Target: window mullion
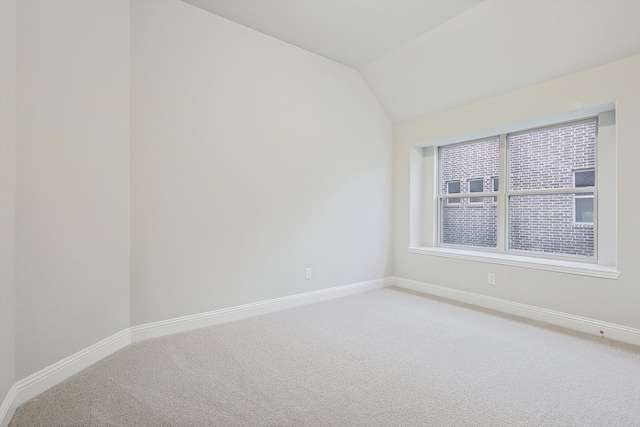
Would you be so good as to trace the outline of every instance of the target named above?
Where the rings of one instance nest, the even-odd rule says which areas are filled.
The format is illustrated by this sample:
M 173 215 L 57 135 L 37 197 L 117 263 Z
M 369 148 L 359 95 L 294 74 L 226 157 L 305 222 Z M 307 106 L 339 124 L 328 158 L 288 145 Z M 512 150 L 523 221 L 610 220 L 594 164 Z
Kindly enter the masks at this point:
M 498 185 L 497 208 L 497 250 L 504 252 L 507 247 L 507 223 L 507 202 L 506 191 L 508 184 L 507 172 L 508 168 L 507 161 L 507 150 L 506 135 L 502 134 L 499 138 L 499 172 Z
M 568 187 L 570 188 L 544 189 L 520 190 L 509 191 L 508 194 L 514 196 L 541 195 L 568 194 L 581 194 L 592 193 L 596 191 L 596 187 L 580 187 L 574 188 Z
M 497 194 L 494 192 L 476 192 L 472 193 L 459 193 L 441 194 L 437 196 L 444 199 L 453 198 L 473 198 L 477 197 L 480 198 L 489 197 L 493 197 Z

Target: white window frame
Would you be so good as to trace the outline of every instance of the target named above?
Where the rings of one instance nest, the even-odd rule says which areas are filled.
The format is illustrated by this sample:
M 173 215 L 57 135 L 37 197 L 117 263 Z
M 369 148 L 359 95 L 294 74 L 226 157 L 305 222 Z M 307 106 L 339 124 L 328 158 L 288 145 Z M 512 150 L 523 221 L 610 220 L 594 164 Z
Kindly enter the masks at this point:
M 524 256 L 575 261 L 577 258 L 581 262 L 597 262 L 597 221 L 595 217 L 597 198 L 597 186 L 591 187 L 575 187 L 575 171 L 572 172 L 572 186 L 558 189 L 550 188 L 515 190 L 510 190 L 510 166 L 508 161 L 509 137 L 592 122 L 596 122 L 596 148 L 598 124 L 597 117 L 589 117 L 584 119 L 552 124 L 540 127 L 524 129 L 518 131 L 473 141 L 465 141 L 455 145 L 469 145 L 492 140 L 499 139 L 499 171 L 498 180 L 502 179 L 505 184 L 502 190 L 497 192 L 504 194 L 504 198 L 498 200 L 497 228 L 498 232 L 496 247 L 484 247 L 452 244 L 443 242 L 442 228 L 443 224 L 442 209 L 438 209 L 437 226 L 439 231 L 437 245 L 441 247 L 457 248 L 507 253 L 524 254 Z M 509 202 L 511 197 L 547 195 L 572 194 L 574 198 L 581 193 L 588 193 L 594 199 L 594 220 L 591 224 L 593 229 L 594 237 L 593 256 L 587 257 L 568 254 L 546 253 L 514 249 L 511 248 L 509 228 L 510 221 Z M 480 180 L 484 183 L 484 178 L 469 178 L 467 182 L 466 192 L 455 193 L 458 200 L 467 199 L 470 205 L 478 205 L 483 203 L 484 198 L 492 195 L 488 192 L 471 192 L 470 182 Z M 448 187 L 449 182 L 462 182 L 457 180 L 446 180 L 447 194 L 438 194 L 438 198 L 447 201 L 447 205 L 451 205 Z M 437 173 L 439 177 L 442 169 L 442 162 L 438 159 Z M 575 226 L 575 199 L 572 208 L 573 222 Z M 438 158 L 441 154 L 441 147 L 437 147 Z
M 415 143 L 410 151 L 410 165 L 409 198 L 411 203 L 409 213 L 409 253 L 466 260 L 581 275 L 610 279 L 617 279 L 621 273 L 617 269 L 617 233 L 616 150 L 615 102 L 610 102 L 523 120 L 462 134 L 453 134 L 436 139 Z M 438 147 L 442 146 L 489 139 L 498 135 L 514 133 L 527 129 L 533 129 L 566 122 L 575 121 L 598 116 L 598 148 L 596 152 L 598 193 L 597 208 L 593 214 L 598 216 L 598 231 L 594 236 L 598 258 L 590 263 L 580 259 L 572 260 L 507 253 L 500 247 L 494 251 L 473 247 L 443 247 L 438 245 L 439 235 L 437 216 L 439 212 L 439 204 Z M 506 189 L 509 182 L 499 182 L 499 194 L 492 192 L 482 196 L 498 197 L 498 208 L 503 210 L 498 226 L 498 243 L 507 241 L 504 234 L 507 211 Z M 500 154 L 500 168 L 506 168 L 507 157 L 505 148 Z M 506 148 L 506 138 L 501 138 L 501 146 Z

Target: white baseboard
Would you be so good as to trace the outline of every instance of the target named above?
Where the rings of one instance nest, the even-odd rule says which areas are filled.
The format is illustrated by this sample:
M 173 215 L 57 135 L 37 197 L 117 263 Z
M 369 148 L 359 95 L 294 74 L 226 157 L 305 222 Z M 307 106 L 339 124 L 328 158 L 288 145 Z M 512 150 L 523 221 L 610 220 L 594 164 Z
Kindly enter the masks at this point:
M 0 406 L 0 427 L 7 427 L 18 405 L 15 402 L 16 393 L 17 387 L 15 383 L 9 391 L 3 402 Z
M 18 406 L 68 378 L 109 355 L 130 344 L 131 340 L 130 330 L 127 329 L 98 342 L 15 383 L 0 408 L 0 427 L 6 427 Z
M 172 319 L 135 326 L 131 328 L 132 343 L 148 339 L 233 321 L 318 302 L 385 287 L 389 285 L 389 278 L 383 278 L 298 294 L 236 306 Z
M 601 337 L 602 330 L 605 338 L 616 340 L 640 346 L 640 329 L 625 326 L 538 307 L 455 289 L 398 277 L 390 277 L 387 282 L 391 285 L 449 299 L 519 316 L 530 319 L 544 322 Z
M 0 406 L 0 427 L 7 427 L 16 409 L 20 405 L 102 359 L 134 342 L 233 321 L 295 307 L 385 287 L 391 285 L 388 278 L 378 279 L 277 298 L 183 317 L 145 324 L 125 329 L 34 374 L 15 383 Z

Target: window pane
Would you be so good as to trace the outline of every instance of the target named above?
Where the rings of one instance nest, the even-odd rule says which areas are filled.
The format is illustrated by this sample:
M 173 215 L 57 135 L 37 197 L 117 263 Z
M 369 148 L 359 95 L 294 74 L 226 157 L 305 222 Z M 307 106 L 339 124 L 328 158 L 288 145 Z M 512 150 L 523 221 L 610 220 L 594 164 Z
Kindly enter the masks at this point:
M 557 128 L 545 129 L 508 136 L 509 156 L 510 190 L 548 189 L 555 188 L 572 188 L 574 184 L 574 169 L 595 168 L 596 123 L 595 119 L 591 121 L 562 126 Z
M 509 208 L 510 212 L 509 225 L 509 249 L 541 253 L 594 257 L 594 250 L 593 227 L 574 223 L 574 194 L 556 194 L 549 195 L 513 196 L 509 197 Z M 580 194 L 577 194 L 576 201 L 580 199 Z
M 483 192 L 483 179 L 475 179 L 473 180 L 469 180 L 469 191 L 470 193 L 479 192 Z M 470 202 L 473 203 L 482 203 L 483 199 L 479 197 L 477 198 L 470 198 Z
M 451 194 L 455 194 L 460 193 L 460 181 L 449 181 L 446 183 L 446 187 L 447 191 L 444 193 Z M 456 204 L 460 203 L 460 199 L 458 198 L 448 198 L 447 201 L 448 204 Z
M 495 248 L 497 239 L 497 207 L 492 201 L 492 197 L 479 198 L 482 203 L 470 203 L 469 198 L 461 198 L 461 203 L 455 206 L 445 203 L 441 203 L 441 243 L 459 245 Z M 442 202 L 447 199 L 441 199 Z
M 476 179 L 474 180 L 470 180 L 469 183 L 469 192 L 483 192 L 483 180 L 481 179 Z
M 441 163 L 440 174 L 440 181 L 442 184 L 441 193 L 447 193 L 445 186 L 447 182 L 452 181 L 462 182 L 463 188 L 459 188 L 459 192 L 464 193 L 472 192 L 469 189 L 469 181 L 480 178 L 485 179 L 498 175 L 499 163 L 499 138 L 489 140 L 481 141 L 458 145 L 441 147 L 439 150 Z
M 492 187 L 493 187 L 492 191 L 494 192 L 498 192 L 499 190 L 499 178 L 497 177 L 493 177 L 492 180 Z M 497 197 L 494 196 L 493 198 L 493 202 L 496 203 L 497 203 Z
M 575 187 L 586 187 L 595 186 L 595 170 L 586 170 L 582 171 L 575 171 Z
M 450 181 L 448 182 L 447 183 L 447 193 L 451 194 L 460 193 L 460 182 L 458 181 Z
M 575 197 L 575 223 L 593 223 L 593 195 L 581 195 Z

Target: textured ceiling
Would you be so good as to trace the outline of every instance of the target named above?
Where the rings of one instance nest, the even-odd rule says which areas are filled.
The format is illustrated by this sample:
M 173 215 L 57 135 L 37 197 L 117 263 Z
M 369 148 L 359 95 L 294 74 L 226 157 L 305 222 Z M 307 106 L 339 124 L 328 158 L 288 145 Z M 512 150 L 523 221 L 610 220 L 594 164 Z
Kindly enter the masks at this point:
M 366 65 L 478 4 L 480 0 L 260 0 L 182 0 L 188 3 L 245 26 L 356 69 Z

